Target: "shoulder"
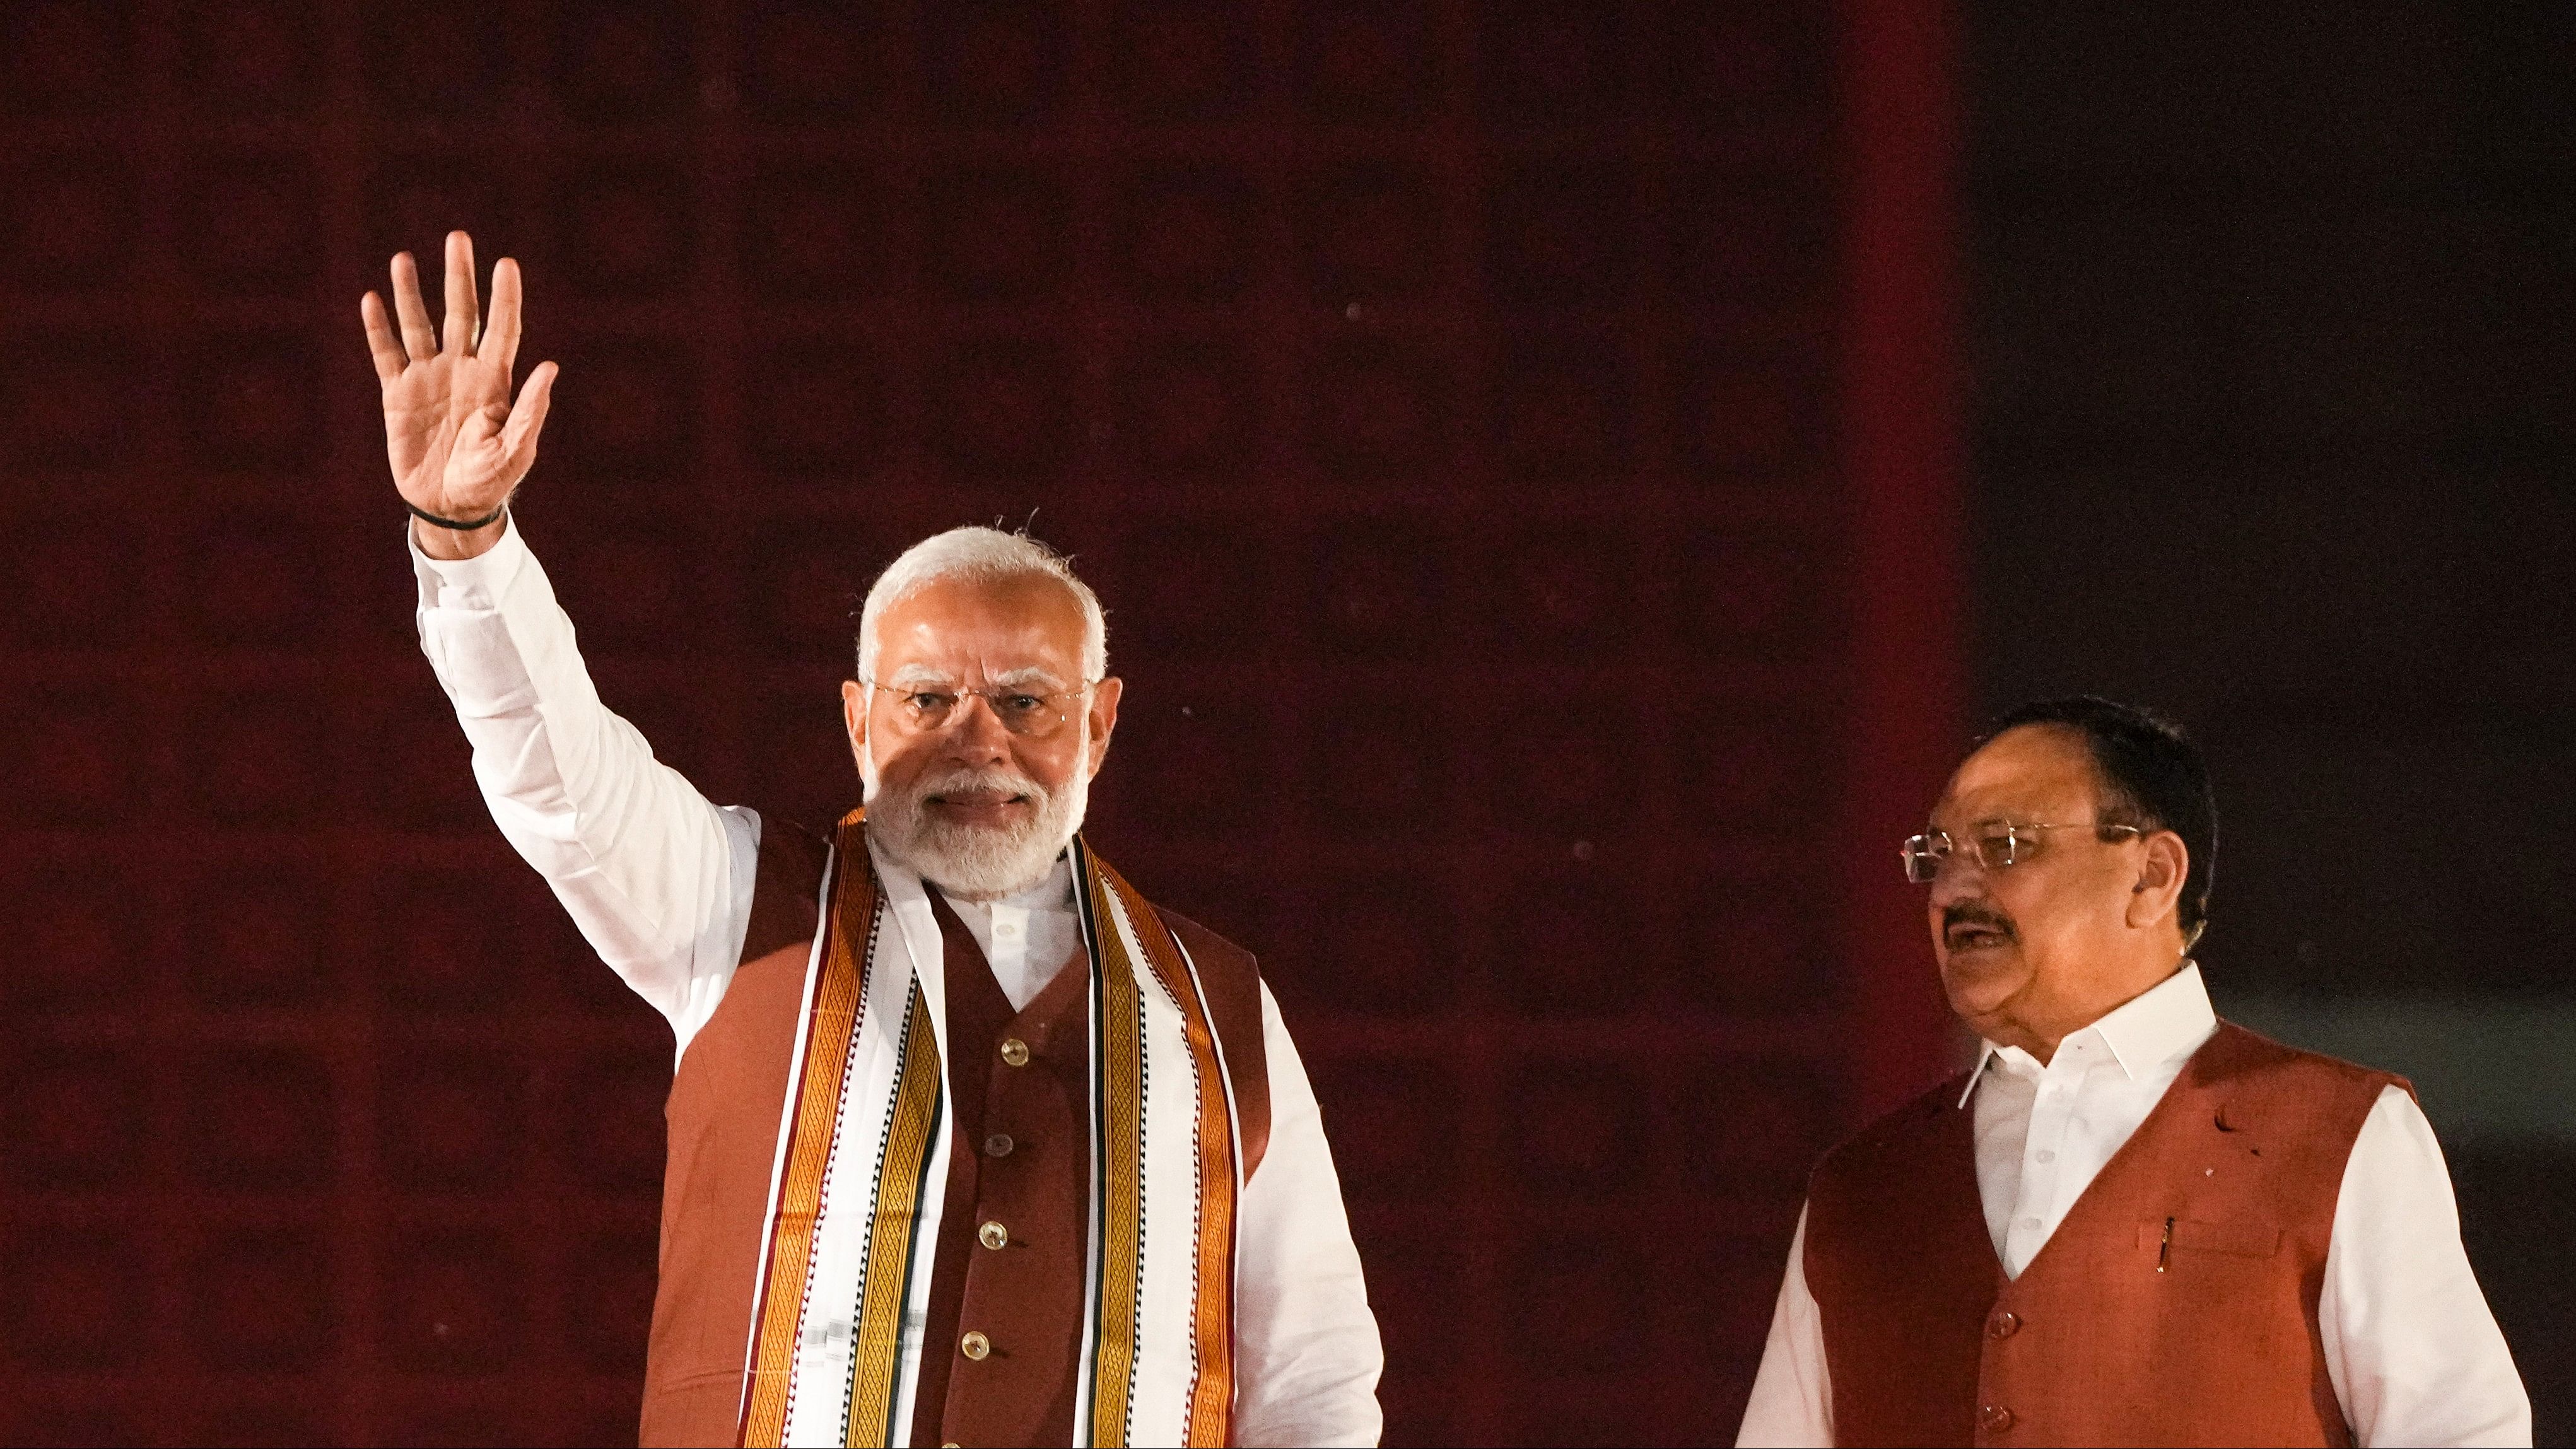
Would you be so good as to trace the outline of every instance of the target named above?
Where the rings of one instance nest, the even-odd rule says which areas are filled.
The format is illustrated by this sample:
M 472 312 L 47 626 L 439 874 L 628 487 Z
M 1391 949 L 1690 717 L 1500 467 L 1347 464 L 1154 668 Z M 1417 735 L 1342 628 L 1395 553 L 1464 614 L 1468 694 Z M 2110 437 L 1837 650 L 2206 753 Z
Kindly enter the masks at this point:
M 2396 1086 L 2412 1094 L 2412 1084 L 2397 1074 L 2287 1045 L 2222 1019 L 2216 1032 L 2194 1057 L 2190 1067 L 2196 1079 L 2214 1085 L 2302 1089 L 2375 1102 L 2386 1087 Z
M 809 876 L 818 886 L 830 847 L 830 836 L 776 812 L 760 812 L 759 856 L 764 874 L 774 869 L 801 876 Z
M 1854 1174 L 1872 1178 L 1891 1159 L 1913 1156 L 1925 1141 L 1967 1110 L 1960 1105 L 1969 1077 L 1963 1071 L 1866 1125 L 1826 1153 L 1815 1172 L 1818 1184 L 1826 1184 Z
M 1258 1169 L 1269 1143 L 1272 1063 L 1265 1031 L 1261 981 L 1254 956 L 1213 931 L 1163 906 L 1153 905 L 1154 913 L 1187 953 L 1195 970 L 1212 1027 L 1224 1050 L 1243 1142 L 1246 1182 Z
M 778 949 L 811 941 L 820 909 L 820 893 L 830 851 L 824 836 L 776 814 L 762 814 L 755 879 L 741 959 L 751 961 Z
M 2390 1086 L 2412 1097 L 2412 1084 L 2399 1075 L 2283 1044 L 2222 1019 L 2217 1032 L 2186 1065 L 2183 1082 L 2214 1100 L 2223 1131 L 2276 1127 L 2294 1136 L 2348 1147 Z
M 1157 904 L 1152 907 L 1156 915 L 1187 950 L 1203 978 L 1215 975 L 1236 979 L 1245 984 L 1258 984 L 1259 976 L 1257 959 L 1253 954 L 1210 929 L 1166 907 Z

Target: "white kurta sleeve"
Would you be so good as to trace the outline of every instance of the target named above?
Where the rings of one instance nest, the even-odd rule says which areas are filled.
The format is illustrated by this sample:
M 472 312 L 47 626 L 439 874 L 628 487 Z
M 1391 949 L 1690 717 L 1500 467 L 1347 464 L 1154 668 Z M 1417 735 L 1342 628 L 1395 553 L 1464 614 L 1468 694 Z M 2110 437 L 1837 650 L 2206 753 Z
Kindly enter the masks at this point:
M 1738 1446 L 1792 1446 L 1796 1449 L 1823 1449 L 1834 1444 L 1830 1382 L 1819 1308 L 1803 1276 L 1803 1252 L 1807 1213 L 1802 1207 L 1764 1352 L 1736 1442 Z
M 602 959 L 672 1022 L 681 1050 L 712 1013 L 731 977 L 747 930 L 759 835 L 759 818 L 747 809 L 718 809 L 676 772 L 656 761 L 641 732 L 602 705 L 577 649 L 572 623 L 556 601 L 548 579 L 511 520 L 497 545 L 470 561 L 433 561 L 412 544 L 420 642 L 469 739 L 476 781 L 505 839 L 543 876 Z
M 1233 1438 L 1239 1445 L 1377 1445 L 1384 1425 L 1375 1391 L 1383 1366 L 1383 1350 L 1312 1087 L 1266 983 L 1260 989 L 1270 1092 L 1271 1127 L 1266 1153 L 1242 1199 L 1236 1333 L 1239 1374 Z
M 2331 1382 L 2360 1446 L 2530 1446 L 2534 1434 L 2527 1392 L 2464 1252 L 2450 1178 L 2432 1127 L 2410 1094 L 2391 1085 L 2376 1102 L 2353 1146 L 2340 1189 L 2318 1309 L 2322 1344 Z

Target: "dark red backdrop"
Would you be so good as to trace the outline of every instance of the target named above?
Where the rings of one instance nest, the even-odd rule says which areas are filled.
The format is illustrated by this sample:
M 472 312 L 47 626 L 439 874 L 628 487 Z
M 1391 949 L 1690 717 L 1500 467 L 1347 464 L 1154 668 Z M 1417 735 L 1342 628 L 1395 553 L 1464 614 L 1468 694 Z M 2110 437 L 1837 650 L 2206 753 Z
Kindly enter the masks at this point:
M 7 582 L 6 965 L 0 973 L 0 1440 L 630 1442 L 653 1261 L 668 1033 L 594 961 L 480 813 L 462 743 L 410 638 L 408 581 L 353 304 L 396 246 L 431 254 L 451 224 L 528 267 L 530 357 L 564 362 L 558 412 L 520 516 L 576 618 L 604 694 L 714 796 L 821 822 L 852 792 L 834 716 L 854 595 L 903 543 L 956 521 L 1029 518 L 1099 584 L 1129 696 L 1095 836 L 1143 887 L 1259 950 L 1320 1086 L 1390 1350 L 1384 1396 L 1395 1441 L 1688 1442 L 1731 1438 L 1807 1163 L 1839 1129 L 1938 1071 L 1938 1015 L 1891 847 L 1945 765 L 1957 715 L 1946 34 L 1925 0 L 941 4 L 231 4 L 0 4 L 0 551 Z

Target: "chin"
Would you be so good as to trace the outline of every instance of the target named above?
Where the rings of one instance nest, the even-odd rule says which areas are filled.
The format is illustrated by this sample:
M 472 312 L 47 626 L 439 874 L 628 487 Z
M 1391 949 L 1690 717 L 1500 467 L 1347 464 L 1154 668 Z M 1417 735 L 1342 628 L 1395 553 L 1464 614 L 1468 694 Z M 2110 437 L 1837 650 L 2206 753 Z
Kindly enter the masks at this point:
M 913 843 L 925 876 L 950 889 L 972 895 L 1000 895 L 1033 883 L 1045 874 L 1072 834 L 1044 817 L 1044 812 L 1031 811 L 1008 823 L 967 823 L 935 815 L 924 822 Z
M 1979 1017 L 1992 1011 L 2011 996 L 2025 976 L 2017 953 L 2007 950 L 1983 950 L 1966 953 L 1944 953 L 1940 959 L 1940 973 L 1946 996 L 1954 1013 L 1962 1017 Z
M 1079 774 L 1062 789 L 1035 797 L 1010 824 L 969 824 L 948 818 L 913 790 L 888 790 L 870 817 L 874 837 L 893 858 L 957 897 L 976 900 L 997 899 L 1042 881 L 1079 829 L 1087 809 L 1087 780 Z

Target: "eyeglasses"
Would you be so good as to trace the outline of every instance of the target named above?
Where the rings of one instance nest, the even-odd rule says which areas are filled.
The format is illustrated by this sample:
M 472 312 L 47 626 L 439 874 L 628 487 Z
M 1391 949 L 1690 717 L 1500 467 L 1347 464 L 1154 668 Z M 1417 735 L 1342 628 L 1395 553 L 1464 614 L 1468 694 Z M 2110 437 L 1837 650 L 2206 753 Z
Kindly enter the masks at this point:
M 1089 681 L 1077 689 L 1051 692 L 1020 689 L 965 689 L 945 685 L 891 686 L 865 680 L 870 689 L 896 696 L 895 721 L 906 734 L 929 734 L 943 729 L 960 716 L 968 696 L 982 698 L 1000 723 L 1013 735 L 1042 740 L 1057 733 L 1071 718 L 1071 711 L 1056 702 L 1082 698 L 1097 681 Z
M 1987 871 L 1999 871 L 2034 858 L 2042 849 L 2045 832 L 2066 829 L 2093 829 L 2100 838 L 2115 835 L 2144 836 L 2140 827 L 2102 823 L 2024 824 L 2006 821 L 1980 823 L 1964 841 L 1941 830 L 1909 837 L 1899 848 L 1909 882 L 1927 885 L 1936 879 L 1943 863 L 1957 850 L 1964 849 Z

